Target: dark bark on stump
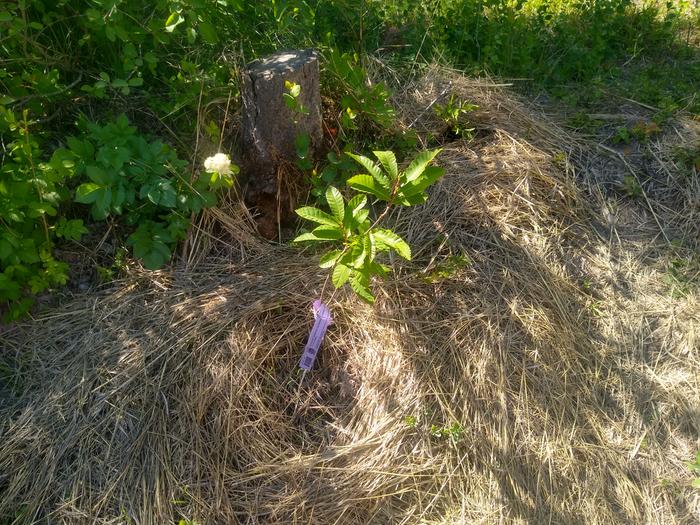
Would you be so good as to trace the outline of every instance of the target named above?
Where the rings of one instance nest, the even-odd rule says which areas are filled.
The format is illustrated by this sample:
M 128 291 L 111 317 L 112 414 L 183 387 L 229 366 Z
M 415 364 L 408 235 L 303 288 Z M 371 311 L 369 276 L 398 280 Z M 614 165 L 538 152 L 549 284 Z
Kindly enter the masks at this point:
M 276 235 L 278 223 L 291 218 L 294 204 L 294 187 L 298 192 L 303 186 L 303 178 L 295 166 L 297 159 L 295 140 L 299 133 L 307 133 L 310 138 L 309 154 L 313 158 L 315 153 L 319 151 L 322 142 L 321 109 L 318 60 L 315 51 L 311 50 L 280 52 L 249 64 L 242 76 L 242 138 L 244 150 L 244 166 L 247 177 L 246 198 L 260 213 L 259 228 L 262 234 L 270 238 Z M 307 115 L 296 114 L 285 105 L 283 95 L 286 91 L 285 81 L 293 82 L 301 86 L 301 94 L 298 100 L 308 111 Z

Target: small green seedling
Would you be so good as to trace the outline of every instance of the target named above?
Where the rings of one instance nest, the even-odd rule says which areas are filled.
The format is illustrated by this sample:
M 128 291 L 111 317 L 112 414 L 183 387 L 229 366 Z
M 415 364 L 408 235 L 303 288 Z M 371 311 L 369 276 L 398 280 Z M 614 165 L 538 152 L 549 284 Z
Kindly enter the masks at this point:
M 430 432 L 431 436 L 435 438 L 440 439 L 450 438 L 455 443 L 461 440 L 464 429 L 462 425 L 454 421 L 453 425 L 441 427 L 435 424 L 431 425 Z
M 468 256 L 464 255 L 450 255 L 437 264 L 433 270 L 423 278 L 427 283 L 437 283 L 450 278 L 462 269 L 469 266 L 472 262 Z
M 695 476 L 691 484 L 693 488 L 700 488 L 700 450 L 696 455 L 694 462 L 690 461 L 686 462 L 686 466 L 690 469 L 691 473 Z
M 623 181 L 623 190 L 629 197 L 633 198 L 637 198 L 641 197 L 643 193 L 642 188 L 638 181 L 636 177 L 632 175 L 625 175 Z
M 448 127 L 450 132 L 455 136 L 470 139 L 475 128 L 466 127 L 463 122 L 462 116 L 478 109 L 478 106 L 456 98 L 453 93 L 445 105 L 435 104 L 434 109 L 435 114 L 445 122 Z
M 629 129 L 626 127 L 619 127 L 616 131 L 611 140 L 612 140 L 613 144 L 630 144 L 632 138 Z

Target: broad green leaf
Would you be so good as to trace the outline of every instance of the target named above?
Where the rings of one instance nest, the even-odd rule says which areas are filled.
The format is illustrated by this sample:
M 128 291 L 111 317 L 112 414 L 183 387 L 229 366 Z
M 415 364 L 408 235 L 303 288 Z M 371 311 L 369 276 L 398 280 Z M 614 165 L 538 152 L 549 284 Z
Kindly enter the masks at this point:
M 104 188 L 94 183 L 84 183 L 79 186 L 76 190 L 75 200 L 80 203 L 86 204 L 90 204 L 95 203 L 100 194 L 100 190 Z
M 401 186 L 400 194 L 405 197 L 409 197 L 425 191 L 430 186 L 438 180 L 444 175 L 444 169 L 436 166 L 428 166 L 419 177 L 412 182 Z
M 383 251 L 384 247 L 392 249 L 405 259 L 410 260 L 411 258 L 411 251 L 409 245 L 399 236 L 392 231 L 387 229 L 379 229 L 372 232 L 373 238 L 378 250 Z
M 94 148 L 92 144 L 88 141 L 81 141 L 74 137 L 67 137 L 67 143 L 71 151 L 84 160 L 92 160 L 94 155 Z
M 358 272 L 355 272 L 352 279 L 350 280 L 350 284 L 352 288 L 359 297 L 367 303 L 371 305 L 375 302 L 375 299 L 371 292 L 369 288 L 369 278 L 366 276 Z
M 347 184 L 352 188 L 358 191 L 371 194 L 380 199 L 387 201 L 390 197 L 389 191 L 378 185 L 375 179 L 368 175 L 364 174 L 360 174 L 348 179 Z
M 212 25 L 208 22 L 203 21 L 198 23 L 198 30 L 205 42 L 210 44 L 214 44 L 218 42 L 218 36 L 216 31 Z
M 422 204 L 427 201 L 427 194 L 420 192 L 422 193 L 417 193 L 410 196 L 406 197 L 400 194 L 396 196 L 395 201 L 398 204 L 409 207 Z
M 86 167 L 86 173 L 88 177 L 91 180 L 96 183 L 103 186 L 104 186 L 110 183 L 109 177 L 106 172 L 97 166 L 91 165 Z
M 404 173 L 403 180 L 405 184 L 411 182 L 420 176 L 428 165 L 442 150 L 439 148 L 434 150 L 427 150 L 422 152 L 414 158 Z
M 301 217 L 307 220 L 321 224 L 324 224 L 332 226 L 338 226 L 339 223 L 331 216 L 327 213 L 317 208 L 313 207 L 303 207 L 295 210 L 295 212 Z
M 328 252 L 321 257 L 319 261 L 319 268 L 329 268 L 333 266 L 337 260 L 343 253 L 341 250 L 333 250 Z M 1 252 L 0 255 L 1 258 Z
M 161 224 L 148 221 L 139 225 L 136 231 L 127 238 L 127 244 L 133 247 L 134 255 L 139 258 L 142 259 L 145 267 L 152 270 L 157 269 L 164 265 L 171 258 L 171 252 L 168 244 L 174 241 L 167 230 Z
M 301 234 L 292 240 L 293 243 L 306 242 L 320 242 L 325 240 L 319 238 L 311 232 Z
M 21 286 L 12 279 L 3 273 L 0 273 L 0 300 L 15 300 L 19 299 L 21 291 Z
M 295 138 L 295 147 L 297 156 L 301 159 L 306 159 L 309 153 L 310 137 L 308 133 L 299 133 Z
M 329 186 L 325 194 L 327 202 L 334 216 L 340 224 L 343 220 L 345 211 L 343 198 L 339 190 L 333 186 Z
M 356 195 L 348 201 L 347 208 L 353 216 L 361 209 L 366 205 L 367 201 L 367 197 L 364 195 Z
M 371 263 L 376 256 L 376 245 L 373 237 L 372 232 L 364 236 L 364 249 L 368 256 L 368 261 Z
M 165 30 L 168 32 L 172 32 L 180 23 L 184 22 L 184 18 L 177 12 L 172 12 L 165 22 Z
M 364 208 L 367 202 L 367 198 L 366 195 L 355 195 L 348 203 L 346 207 L 343 223 L 348 230 L 351 230 L 355 228 L 366 219 L 370 211 Z
M 37 218 L 43 215 L 54 216 L 56 215 L 56 209 L 47 202 L 30 202 L 27 207 L 28 211 L 27 215 L 32 218 Z
M 4 238 L 0 238 L 0 260 L 5 260 L 9 258 L 13 254 L 14 250 L 13 245 L 8 239 Z
M 323 225 L 316 228 L 311 232 L 302 234 L 295 238 L 292 242 L 316 242 L 332 240 L 338 240 L 342 238 L 342 234 L 338 226 Z
M 361 268 L 369 254 L 365 249 L 364 240 L 360 238 L 356 238 L 355 244 L 352 245 L 348 253 L 343 257 L 343 261 L 353 268 Z
M 386 192 L 388 194 L 392 185 L 389 180 L 381 171 L 378 165 L 365 156 L 347 153 L 347 155 L 363 166 L 367 171 Z
M 355 222 L 359 225 L 365 222 L 367 219 L 369 215 L 369 210 L 367 209 L 360 209 L 354 217 Z
M 388 275 L 391 271 L 391 267 L 373 261 L 369 266 L 371 273 L 384 277 Z
M 338 226 L 333 226 L 323 225 L 314 229 L 311 233 L 319 239 L 326 240 L 338 240 L 343 237 L 342 233 Z
M 385 170 L 390 176 L 393 181 L 398 177 L 398 168 L 396 158 L 392 151 L 373 151 L 374 155 L 378 158 Z
M 340 288 L 348 279 L 351 273 L 351 269 L 343 264 L 338 263 L 333 270 L 332 277 L 332 282 L 336 288 Z
M 161 268 L 164 264 L 168 262 L 171 257 L 171 252 L 167 245 L 157 242 L 155 242 L 150 250 L 139 257 L 142 258 L 145 267 L 150 270 L 155 270 Z
M 103 220 L 109 215 L 112 199 L 112 189 L 109 187 L 103 187 L 101 192 L 97 192 L 97 198 L 91 209 L 91 212 L 94 218 L 98 220 Z

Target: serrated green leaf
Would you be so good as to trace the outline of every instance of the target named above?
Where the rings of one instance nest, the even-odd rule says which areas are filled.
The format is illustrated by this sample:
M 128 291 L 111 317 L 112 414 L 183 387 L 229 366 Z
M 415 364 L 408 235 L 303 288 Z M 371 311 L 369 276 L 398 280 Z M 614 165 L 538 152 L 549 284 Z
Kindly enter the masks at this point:
M 293 243 L 306 242 L 320 242 L 325 240 L 321 239 L 316 236 L 312 233 L 310 232 L 309 232 L 301 234 L 292 240 Z
M 349 210 L 352 215 L 356 215 L 356 213 L 366 205 L 367 201 L 367 197 L 364 195 L 356 195 L 351 198 L 348 202 L 346 210 Z
M 430 186 L 438 180 L 444 175 L 444 169 L 436 166 L 428 166 L 419 177 L 412 182 L 401 186 L 399 194 L 406 198 L 423 192 Z
M 307 220 L 321 224 L 324 224 L 332 226 L 337 226 L 340 224 L 334 218 L 327 213 L 317 208 L 313 207 L 303 207 L 295 210 L 295 212 L 301 217 Z
M 369 288 L 369 278 L 359 272 L 355 272 L 350 282 L 351 287 L 360 298 L 367 303 L 371 305 L 375 303 L 375 299 Z
M 369 210 L 363 207 L 367 204 L 367 199 L 366 195 L 355 195 L 348 203 L 345 210 L 345 214 L 343 222 L 346 230 L 352 230 L 356 228 L 365 221 L 369 214 Z
M 348 179 L 347 184 L 352 188 L 358 191 L 371 194 L 380 199 L 387 201 L 390 197 L 389 191 L 379 186 L 374 178 L 369 175 L 361 174 Z
M 376 256 L 376 245 L 373 237 L 372 232 L 364 236 L 364 247 L 366 254 L 367 252 L 368 260 L 371 263 Z
M 427 200 L 427 195 L 424 193 L 418 193 L 407 197 L 405 197 L 400 194 L 396 196 L 395 202 L 400 205 L 409 207 L 425 203 Z
M 347 155 L 363 166 L 371 176 L 378 184 L 378 185 L 384 189 L 387 194 L 390 192 L 391 186 L 391 182 L 381 171 L 378 165 L 365 156 L 347 153 Z
M 378 158 L 384 169 L 390 176 L 394 181 L 398 176 L 398 167 L 395 155 L 392 151 L 373 151 L 374 155 Z
M 319 261 L 319 268 L 329 268 L 333 266 L 337 260 L 343 253 L 341 250 L 333 250 L 328 252 L 321 257 Z
M 344 201 L 342 195 L 338 189 L 332 186 L 329 186 L 325 194 L 327 202 L 334 216 L 339 223 L 343 221 L 345 211 L 344 206 Z
M 369 214 L 369 210 L 367 209 L 362 209 L 354 216 L 354 220 L 357 224 L 358 226 L 361 225 L 367 221 Z
M 343 258 L 343 262 L 350 266 L 354 268 L 361 268 L 369 254 L 365 249 L 364 240 L 360 238 L 356 238 L 355 242 L 350 249 Z
M 410 183 L 421 175 L 430 162 L 443 150 L 439 148 L 434 150 L 427 150 L 422 152 L 414 158 L 404 173 L 402 178 L 404 183 Z
M 389 266 L 375 262 L 372 262 L 369 267 L 370 271 L 374 274 L 379 275 L 383 277 L 387 276 L 391 269 Z
M 337 263 L 333 270 L 332 277 L 332 282 L 336 288 L 340 288 L 349 278 L 351 273 L 351 269 L 343 264 Z
M 333 226 L 323 225 L 314 229 L 311 233 L 318 238 L 324 240 L 338 240 L 343 237 L 342 233 L 338 226 Z
M 378 250 L 383 251 L 385 248 L 389 248 L 397 252 L 402 258 L 409 260 L 411 259 L 411 252 L 410 247 L 402 238 L 392 231 L 387 229 L 379 229 L 372 232 L 373 238 Z

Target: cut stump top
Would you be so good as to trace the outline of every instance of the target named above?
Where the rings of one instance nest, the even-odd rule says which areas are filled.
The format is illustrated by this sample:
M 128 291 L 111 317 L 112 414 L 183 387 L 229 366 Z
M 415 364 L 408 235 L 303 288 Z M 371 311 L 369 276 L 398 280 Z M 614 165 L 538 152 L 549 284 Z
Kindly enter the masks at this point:
M 317 55 L 314 49 L 309 49 L 305 50 L 281 51 L 269 56 L 263 59 L 255 60 L 248 65 L 247 72 L 252 77 L 268 79 L 287 73 L 291 73 L 297 71 L 305 64 L 317 60 Z

